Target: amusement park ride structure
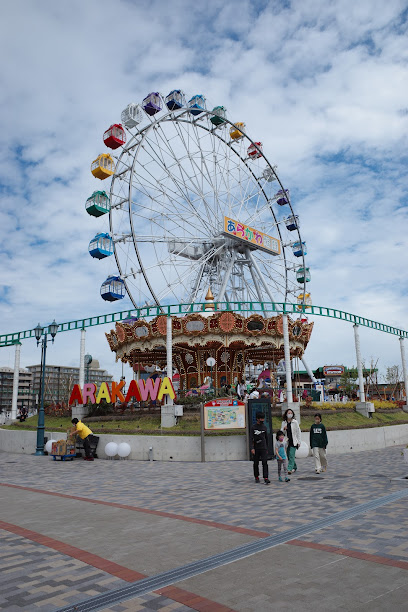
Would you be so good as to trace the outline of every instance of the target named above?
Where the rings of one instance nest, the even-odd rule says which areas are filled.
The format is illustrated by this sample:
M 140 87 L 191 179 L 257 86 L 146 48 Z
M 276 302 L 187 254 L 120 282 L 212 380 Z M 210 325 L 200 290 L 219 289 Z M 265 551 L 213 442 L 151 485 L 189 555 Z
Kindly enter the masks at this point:
M 111 273 L 101 285 L 101 297 L 107 301 L 115 301 L 128 296 L 134 306 L 153 305 L 160 307 L 171 300 L 192 303 L 215 299 L 218 303 L 233 301 L 284 302 L 296 300 L 303 313 L 312 303 L 306 287 L 311 277 L 305 261 L 306 245 L 300 234 L 299 216 L 293 210 L 289 192 L 280 181 L 276 167 L 268 161 L 261 142 L 250 139 L 243 121 L 231 123 L 224 106 L 217 106 L 208 111 L 204 95 L 193 95 L 188 102 L 182 90 L 173 90 L 166 97 L 155 91 L 147 95 L 141 104 L 130 103 L 121 114 L 122 124 L 112 124 L 103 135 L 104 144 L 120 154 L 101 153 L 92 163 L 91 170 L 96 179 L 111 178 L 110 193 L 95 191 L 86 201 L 86 211 L 94 217 L 109 216 L 109 231 L 98 232 L 88 245 L 91 257 L 104 259 L 114 254 L 119 274 Z M 304 315 L 289 323 L 286 314 L 276 319 L 266 310 L 247 319 L 239 314 L 212 312 L 214 307 L 208 303 L 204 313 L 196 314 L 187 311 L 172 322 L 172 355 L 185 388 L 201 382 L 202 366 L 210 356 L 216 360 L 216 384 L 231 383 L 236 375 L 242 376 L 247 361 L 276 364 L 284 357 L 289 377 L 291 357 L 302 357 L 313 327 Z M 168 353 L 165 318 L 159 316 L 156 321 L 119 324 L 107 338 L 118 358 L 133 365 L 163 365 Z
M 170 376 L 175 364 L 186 387 L 198 382 L 207 359 L 215 359 L 214 373 L 217 386 L 243 374 L 246 361 L 275 364 L 285 358 L 288 403 L 292 402 L 290 360 L 294 357 L 301 358 L 311 378 L 315 379 L 303 356 L 313 328 L 306 315 L 328 316 L 353 323 L 360 384 L 360 403 L 365 404 L 358 329 L 360 325 L 400 336 L 405 388 L 408 384 L 403 342 L 408 332 L 335 309 L 313 305 L 307 287 L 312 275 L 306 264 L 306 245 L 301 236 L 299 218 L 292 206 L 289 190 L 284 187 L 277 173 L 277 167 L 268 161 L 261 141 L 250 138 L 243 122 L 231 122 L 223 105 L 210 109 L 203 94 L 194 95 L 187 101 L 182 90 L 173 90 L 166 97 L 157 92 L 150 92 L 140 104 L 131 102 L 121 113 L 121 123 L 113 123 L 103 134 L 104 144 L 113 151 L 101 153 L 91 164 L 91 172 L 97 180 L 111 179 L 109 193 L 97 189 L 86 200 L 85 209 L 94 219 L 109 220 L 89 242 L 89 253 L 95 259 L 108 262 L 115 258 L 116 266 L 101 285 L 101 297 L 110 303 L 128 297 L 134 307 L 120 312 L 60 324 L 58 332 L 81 329 L 81 378 L 84 379 L 85 327 L 115 322 L 116 326 L 106 337 L 117 358 L 130 363 L 165 365 Z M 15 377 L 18 372 L 20 341 L 34 336 L 34 329 L 0 336 L 0 346 L 16 345 Z

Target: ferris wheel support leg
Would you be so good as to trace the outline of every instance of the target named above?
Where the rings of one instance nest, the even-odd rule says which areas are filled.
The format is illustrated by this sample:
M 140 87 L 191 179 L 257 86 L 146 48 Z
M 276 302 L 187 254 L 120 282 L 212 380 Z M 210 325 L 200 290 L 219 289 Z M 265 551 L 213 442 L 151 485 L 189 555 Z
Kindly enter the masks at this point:
M 16 420 L 17 416 L 17 410 L 18 390 L 19 380 L 20 358 L 20 354 L 21 344 L 17 343 L 15 346 L 15 359 L 13 381 L 12 403 L 11 412 L 11 420 Z
M 252 254 L 248 247 L 246 250 L 246 255 L 248 259 L 252 264 L 250 267 L 252 276 L 254 278 L 253 272 L 252 270 L 252 266 L 254 267 L 265 289 L 266 293 L 273 304 L 276 303 L 270 291 L 268 286 L 265 282 L 263 278 L 262 274 L 255 259 Z M 263 301 L 259 289 L 256 285 L 258 295 L 261 302 Z M 254 283 L 255 284 L 255 280 Z
M 85 380 L 85 346 L 86 330 L 81 328 L 80 347 L 80 353 L 79 376 L 79 385 L 82 390 Z M 87 414 L 87 410 L 85 406 L 81 404 L 76 405 L 78 406 L 72 406 L 72 417 L 78 418 L 79 420 L 83 418 Z
M 166 398 L 166 403 L 161 406 L 161 428 L 167 428 L 172 427 L 176 425 L 175 408 L 173 403 L 173 399 L 168 396 Z M 172 319 L 170 315 L 168 315 L 166 321 L 166 347 L 167 369 L 167 375 L 172 381 L 172 375 L 173 371 L 172 364 Z
M 312 382 L 313 383 L 317 383 L 317 380 L 314 375 L 313 372 L 309 366 L 309 365 L 303 356 L 301 359 L 302 362 Z
M 408 412 L 408 377 L 406 365 L 405 348 L 404 343 L 404 339 L 405 338 L 401 337 L 399 338 L 400 344 L 401 357 L 402 365 L 404 382 L 405 394 L 405 398 L 406 402 L 402 409 L 407 412 Z
M 357 363 L 357 367 L 359 383 L 359 401 L 356 405 L 356 411 L 364 416 L 368 417 L 375 411 L 373 403 L 366 401 L 365 393 L 364 388 L 364 382 L 361 355 L 359 333 L 359 325 L 355 324 L 354 328 L 355 346 Z
M 224 279 L 218 295 L 216 301 L 221 303 L 224 299 L 227 287 L 233 268 L 236 259 L 236 255 L 235 251 L 233 251 Z

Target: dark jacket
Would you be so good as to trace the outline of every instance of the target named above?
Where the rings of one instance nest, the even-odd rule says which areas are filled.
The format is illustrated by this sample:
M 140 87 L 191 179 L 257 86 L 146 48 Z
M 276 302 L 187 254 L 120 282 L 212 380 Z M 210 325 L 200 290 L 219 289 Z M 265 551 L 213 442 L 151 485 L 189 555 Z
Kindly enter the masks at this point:
M 265 424 L 261 424 L 255 423 L 250 430 L 250 439 L 251 449 L 260 450 L 266 450 L 268 447 L 268 438 L 267 429 Z
M 324 425 L 322 423 L 318 424 L 313 424 L 310 429 L 310 447 L 312 448 L 317 447 L 322 448 L 326 448 L 328 444 L 328 440 L 326 430 Z

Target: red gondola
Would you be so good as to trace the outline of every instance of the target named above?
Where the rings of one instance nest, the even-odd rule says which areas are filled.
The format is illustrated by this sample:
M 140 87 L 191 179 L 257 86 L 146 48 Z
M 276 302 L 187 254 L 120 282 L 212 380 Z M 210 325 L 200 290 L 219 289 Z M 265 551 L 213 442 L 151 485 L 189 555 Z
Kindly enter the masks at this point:
M 263 146 L 261 142 L 256 142 L 255 144 L 251 144 L 247 149 L 247 153 L 250 158 L 254 159 L 262 157 L 262 152 Z
M 108 147 L 112 149 L 116 149 L 121 146 L 126 142 L 126 135 L 124 130 L 121 124 L 112 124 L 108 130 L 106 130 L 103 136 L 104 144 Z

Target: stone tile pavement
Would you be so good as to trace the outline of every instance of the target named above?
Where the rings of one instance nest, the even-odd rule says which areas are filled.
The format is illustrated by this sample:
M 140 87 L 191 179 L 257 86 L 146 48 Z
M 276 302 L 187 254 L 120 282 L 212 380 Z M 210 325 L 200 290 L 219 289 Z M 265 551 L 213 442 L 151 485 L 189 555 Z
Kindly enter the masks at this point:
M 278 483 L 276 462 L 270 461 L 271 485 L 255 484 L 252 477 L 252 466 L 249 462 L 187 463 L 136 462 L 131 461 L 53 462 L 50 458 L 0 453 L 0 520 L 14 523 L 9 509 L 25 500 L 46 499 L 57 514 L 41 519 L 42 514 L 16 512 L 14 518 L 15 525 L 47 535 L 53 527 L 53 538 L 60 529 L 62 543 L 71 536 L 62 521 L 65 505 L 68 513 L 75 511 L 85 518 L 78 528 L 86 541 L 85 551 L 103 556 L 100 547 L 94 550 L 86 537 L 92 528 L 86 518 L 99 501 L 97 537 L 102 538 L 104 529 L 112 529 L 112 504 L 118 504 L 115 510 L 117 518 L 127 512 L 127 522 L 146 516 L 167 550 L 172 551 L 172 521 L 181 522 L 198 534 L 190 543 L 180 537 L 180 546 L 185 548 L 186 556 L 199 559 L 208 556 L 202 545 L 196 546 L 206 529 L 217 530 L 223 548 L 235 546 L 238 541 L 224 539 L 231 528 L 243 542 L 270 534 L 274 535 L 399 490 L 402 485 L 389 479 L 406 474 L 399 448 L 329 456 L 329 469 L 324 475 L 315 476 L 311 457 L 298 461 L 299 471 L 291 476 L 291 483 Z M 408 561 L 408 500 L 404 499 L 301 537 L 306 548 L 284 545 L 253 557 L 249 565 L 244 561 L 233 563 L 217 573 L 211 572 L 177 585 L 172 597 L 161 591 L 114 604 L 104 611 L 141 610 L 249 610 L 261 607 L 265 610 L 274 609 L 280 600 L 276 592 L 286 584 L 281 574 L 277 584 L 251 590 L 251 585 L 237 583 L 246 593 L 239 599 L 233 593 L 240 566 L 252 575 L 254 565 L 260 575 L 266 574 L 261 559 L 273 560 L 278 553 L 281 563 L 296 570 L 301 584 L 305 579 L 303 567 L 297 567 L 296 558 L 318 565 L 318 559 L 325 558 L 324 568 L 340 562 L 330 547 L 378 556 L 378 560 Z M 0 531 L 0 610 L 38 610 L 51 611 L 127 584 L 119 578 L 72 557 L 7 531 Z M 408 584 L 408 570 L 384 565 L 383 571 L 391 582 L 395 579 L 395 602 Z M 358 560 L 360 571 L 369 579 L 373 564 L 367 558 Z M 123 556 L 118 551 L 114 561 L 131 568 L 131 555 Z M 381 591 L 371 609 L 387 609 Z M 223 590 L 217 587 L 220 575 L 227 575 L 229 587 Z M 126 544 L 126 534 L 122 526 L 113 536 Z M 327 588 L 337 592 L 331 573 L 327 572 Z M 341 560 L 340 567 L 351 567 L 357 559 Z M 142 571 L 143 567 L 135 562 L 133 570 Z M 275 573 L 270 566 L 265 581 Z M 153 568 L 155 550 L 149 552 Z M 359 605 L 366 605 L 362 591 Z M 109 516 L 110 525 L 104 524 L 104 516 Z M 177 554 L 172 563 L 181 564 Z M 351 602 L 344 609 L 355 609 Z M 3 485 L 23 487 L 17 490 Z M 332 599 L 338 605 L 337 594 Z M 165 512 L 166 520 L 159 518 Z

